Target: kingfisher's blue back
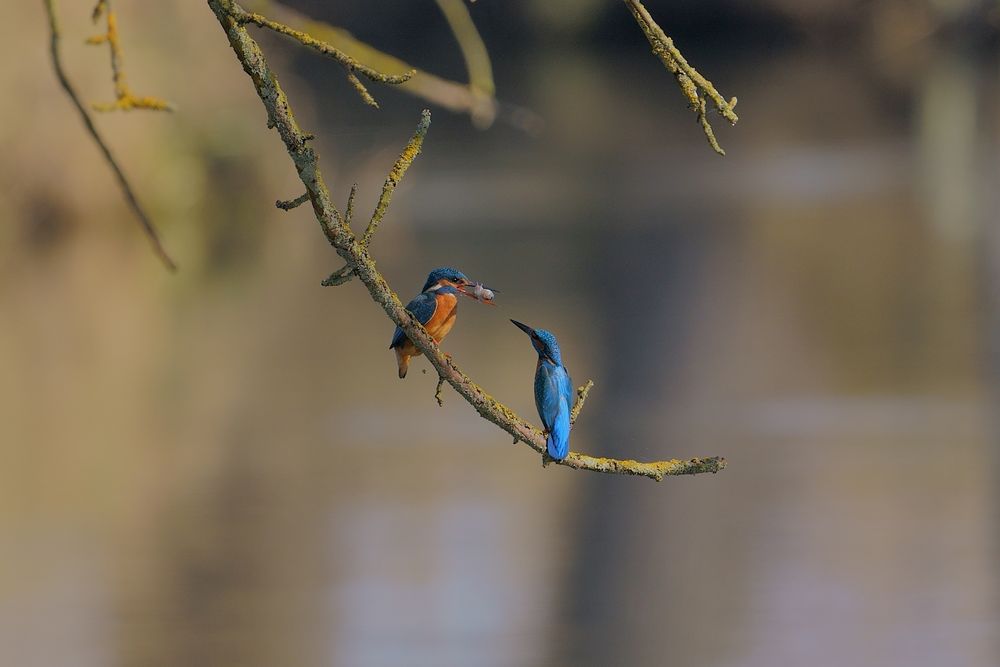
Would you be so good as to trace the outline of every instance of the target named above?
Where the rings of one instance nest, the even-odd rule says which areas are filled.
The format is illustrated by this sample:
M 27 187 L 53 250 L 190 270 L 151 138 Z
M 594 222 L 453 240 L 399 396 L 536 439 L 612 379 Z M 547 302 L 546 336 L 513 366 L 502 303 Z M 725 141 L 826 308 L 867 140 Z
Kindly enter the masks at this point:
M 534 388 L 536 406 L 544 427 L 548 431 L 547 444 L 547 451 L 550 457 L 556 460 L 561 460 L 567 456 L 569 450 L 570 418 L 574 392 L 571 379 L 565 367 L 540 358 L 536 370 Z
M 514 320 L 510 320 L 530 337 L 534 348 L 538 354 L 538 360 L 534 382 L 534 394 L 537 409 L 544 428 L 547 433 L 547 454 L 555 460 L 563 460 L 569 452 L 570 414 L 573 403 L 574 392 L 571 378 L 561 359 L 561 352 L 554 334 L 542 329 L 534 329 Z

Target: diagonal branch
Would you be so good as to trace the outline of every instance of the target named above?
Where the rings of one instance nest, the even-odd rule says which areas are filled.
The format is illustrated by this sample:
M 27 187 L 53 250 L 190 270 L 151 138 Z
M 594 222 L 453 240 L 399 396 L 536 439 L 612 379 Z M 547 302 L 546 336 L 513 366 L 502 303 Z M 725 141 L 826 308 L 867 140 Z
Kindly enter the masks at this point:
M 710 99 L 722 117 L 734 124 L 739 120 L 734 110 L 736 103 L 736 97 L 727 102 L 715 88 L 713 84 L 690 65 L 639 0 L 624 0 L 650 44 L 654 53 L 659 57 L 668 71 L 673 74 L 682 92 L 688 100 L 690 106 L 697 114 L 698 120 L 709 143 L 715 151 L 721 155 L 725 155 L 715 136 L 707 117 L 708 112 L 706 98 Z
M 89 114 L 66 75 L 62 65 L 60 50 L 60 29 L 55 7 L 55 0 L 42 0 L 48 17 L 51 36 L 50 43 L 50 50 L 53 67 L 58 80 L 77 110 L 86 128 L 114 173 L 124 197 L 138 220 L 153 247 L 154 252 L 170 272 L 176 271 L 176 265 L 167 253 L 160 240 L 157 230 L 139 203 L 126 176 L 98 131 Z
M 317 219 L 329 243 L 365 285 L 372 299 L 383 308 L 390 320 L 400 326 L 414 344 L 427 358 L 436 370 L 481 416 L 540 453 L 545 451 L 545 436 L 506 406 L 495 400 L 460 370 L 438 347 L 422 325 L 408 312 L 377 269 L 366 247 L 361 245 L 332 202 L 326 185 L 321 177 L 315 152 L 309 147 L 288 103 L 287 98 L 258 45 L 233 13 L 231 0 L 206 0 L 223 28 L 238 60 L 252 80 L 258 95 L 267 110 L 269 125 L 276 128 L 307 192 Z M 639 475 L 659 480 L 665 476 L 719 471 L 725 467 L 725 459 L 714 457 L 699 459 L 643 462 L 592 457 L 571 452 L 560 464 L 571 468 L 618 474 Z

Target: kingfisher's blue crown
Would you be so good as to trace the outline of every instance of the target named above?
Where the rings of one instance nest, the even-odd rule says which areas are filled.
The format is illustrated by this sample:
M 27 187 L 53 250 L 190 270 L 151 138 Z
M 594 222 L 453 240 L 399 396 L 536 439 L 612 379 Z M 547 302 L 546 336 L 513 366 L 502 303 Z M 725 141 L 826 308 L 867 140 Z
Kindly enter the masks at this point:
M 525 333 L 529 335 L 534 348 L 540 357 L 548 358 L 560 365 L 562 364 L 560 350 L 556 337 L 549 331 L 542 329 L 535 329 L 515 320 L 510 321 Z
M 459 282 L 468 281 L 468 278 L 460 271 L 456 269 L 448 267 L 441 267 L 431 271 L 423 288 L 422 291 L 426 291 L 438 283 L 442 280 L 447 280 L 451 282 Z
M 561 364 L 561 354 L 558 342 L 554 334 L 544 329 L 534 329 L 537 338 L 533 338 L 533 343 L 539 353 Z

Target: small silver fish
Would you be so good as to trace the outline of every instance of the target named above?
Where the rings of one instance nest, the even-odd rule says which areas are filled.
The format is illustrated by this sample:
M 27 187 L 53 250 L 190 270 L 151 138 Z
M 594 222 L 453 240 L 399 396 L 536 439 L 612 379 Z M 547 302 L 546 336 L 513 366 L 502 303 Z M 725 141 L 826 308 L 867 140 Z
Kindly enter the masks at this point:
M 495 291 L 487 287 L 481 283 L 474 283 L 471 287 L 467 288 L 466 294 L 479 301 L 488 305 L 496 305 L 492 302 L 495 298 Z

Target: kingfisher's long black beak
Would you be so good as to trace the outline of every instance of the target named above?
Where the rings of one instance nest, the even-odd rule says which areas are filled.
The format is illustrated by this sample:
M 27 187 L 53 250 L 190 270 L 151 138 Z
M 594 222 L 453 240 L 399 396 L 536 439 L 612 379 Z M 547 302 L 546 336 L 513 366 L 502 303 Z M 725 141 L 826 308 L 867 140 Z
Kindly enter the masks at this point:
M 520 322 L 510 319 L 511 322 L 525 333 L 532 337 L 536 336 L 535 335 L 535 331 L 530 327 Z

